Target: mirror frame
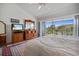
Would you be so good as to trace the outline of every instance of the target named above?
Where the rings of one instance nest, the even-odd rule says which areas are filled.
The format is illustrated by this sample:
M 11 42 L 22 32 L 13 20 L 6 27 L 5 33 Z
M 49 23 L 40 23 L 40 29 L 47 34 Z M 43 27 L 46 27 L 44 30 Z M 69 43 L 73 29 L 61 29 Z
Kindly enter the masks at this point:
M 28 29 L 25 29 L 25 28 L 28 22 L 29 23 L 33 23 L 34 24 L 34 28 L 35 30 L 35 21 L 33 21 L 29 19 L 25 19 L 24 24 L 24 29 L 26 30 L 30 30 Z M 32 30 L 34 29 L 29 29 L 31 30 Z
M 4 24 L 4 28 L 5 32 L 4 33 L 0 33 L 0 36 L 2 34 L 6 34 L 6 24 L 2 21 L 0 21 L 0 22 Z

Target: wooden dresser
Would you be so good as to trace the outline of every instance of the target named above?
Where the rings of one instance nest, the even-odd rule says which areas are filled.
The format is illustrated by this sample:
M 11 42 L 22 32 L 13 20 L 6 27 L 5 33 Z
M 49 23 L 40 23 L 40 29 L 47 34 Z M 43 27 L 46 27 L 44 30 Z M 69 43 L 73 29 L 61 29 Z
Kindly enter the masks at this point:
M 32 39 L 37 37 L 37 35 L 36 30 L 32 30 L 28 29 L 30 30 L 25 30 L 25 40 L 27 40 Z
M 6 45 L 6 34 L 0 34 L 0 45 Z
M 13 32 L 12 35 L 12 43 L 16 43 L 20 42 L 24 40 L 24 31 L 20 32 Z
M 2 21 L 0 21 L 0 45 L 2 45 L 2 46 L 6 44 L 6 24 Z
M 25 27 L 24 35 L 25 33 L 24 37 L 25 35 L 25 40 L 27 40 L 32 39 L 37 37 L 37 33 L 35 27 L 35 21 L 29 20 L 31 19 L 27 19 L 24 21 Z

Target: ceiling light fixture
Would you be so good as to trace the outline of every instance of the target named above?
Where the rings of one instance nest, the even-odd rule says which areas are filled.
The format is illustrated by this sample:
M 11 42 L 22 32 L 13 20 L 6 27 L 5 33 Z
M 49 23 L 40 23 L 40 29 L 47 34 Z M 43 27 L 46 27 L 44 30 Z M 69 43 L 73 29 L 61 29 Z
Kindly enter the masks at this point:
M 41 8 L 46 6 L 46 4 L 44 3 L 39 3 L 38 9 L 40 10 Z

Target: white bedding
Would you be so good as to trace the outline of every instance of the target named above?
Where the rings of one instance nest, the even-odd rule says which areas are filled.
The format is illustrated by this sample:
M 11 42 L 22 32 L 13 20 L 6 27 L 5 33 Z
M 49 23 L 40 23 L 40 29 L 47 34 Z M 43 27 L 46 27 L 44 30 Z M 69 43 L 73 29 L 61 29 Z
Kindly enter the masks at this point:
M 50 35 L 48 36 L 40 37 L 29 41 L 17 46 L 12 47 L 11 50 L 12 51 L 13 51 L 15 52 L 11 54 L 14 55 L 18 55 L 27 56 L 25 55 L 32 56 L 78 56 L 79 54 L 79 40 L 73 40 L 69 39 L 69 41 L 67 38 L 67 40 L 56 37 L 54 37 Z

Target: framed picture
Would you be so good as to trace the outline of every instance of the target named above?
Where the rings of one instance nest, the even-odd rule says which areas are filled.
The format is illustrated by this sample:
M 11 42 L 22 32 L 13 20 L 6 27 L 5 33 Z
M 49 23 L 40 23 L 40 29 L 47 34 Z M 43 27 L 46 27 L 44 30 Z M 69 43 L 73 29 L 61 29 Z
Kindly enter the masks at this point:
M 12 24 L 15 23 L 19 23 L 20 22 L 19 19 L 17 19 L 11 18 L 11 22 Z

